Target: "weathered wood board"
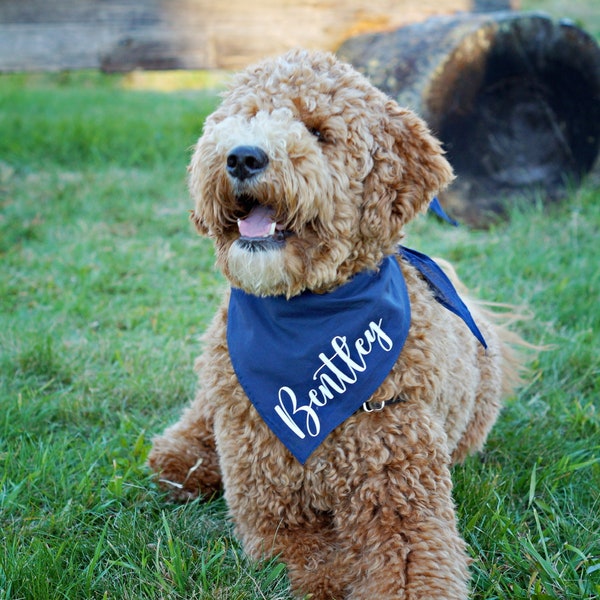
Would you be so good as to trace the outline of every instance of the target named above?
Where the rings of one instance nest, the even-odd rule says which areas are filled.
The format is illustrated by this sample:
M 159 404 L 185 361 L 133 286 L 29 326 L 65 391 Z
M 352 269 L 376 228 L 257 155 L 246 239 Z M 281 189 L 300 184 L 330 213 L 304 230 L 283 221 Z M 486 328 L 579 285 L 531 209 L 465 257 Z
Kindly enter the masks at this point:
M 315 49 L 334 50 L 346 38 L 361 33 L 391 29 L 435 15 L 473 9 L 473 0 L 259 0 L 252 2 L 245 0 L 0 0 L 0 72 L 100 68 L 111 71 L 126 71 L 134 69 L 236 69 L 267 56 L 300 46 Z M 512 0 L 475 0 L 477 5 L 508 5 Z

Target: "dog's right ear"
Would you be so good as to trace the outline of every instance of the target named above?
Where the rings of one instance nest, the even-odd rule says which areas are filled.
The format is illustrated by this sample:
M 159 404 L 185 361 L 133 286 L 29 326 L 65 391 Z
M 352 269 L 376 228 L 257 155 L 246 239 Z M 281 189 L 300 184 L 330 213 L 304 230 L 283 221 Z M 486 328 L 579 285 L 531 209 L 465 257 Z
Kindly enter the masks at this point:
M 445 158 L 441 144 L 430 132 L 424 121 L 411 111 L 400 107 L 395 101 L 388 99 L 385 104 L 384 126 L 375 133 L 375 144 L 373 152 L 373 168 L 365 182 L 363 225 L 363 232 L 381 236 L 387 233 L 390 243 L 394 243 L 402 231 L 402 227 L 418 214 L 426 210 L 434 196 L 451 182 L 454 176 L 451 166 Z
M 189 217 L 199 234 L 207 236 L 209 234 L 209 230 L 204 220 L 201 216 L 198 210 L 198 198 L 201 192 L 198 181 L 200 177 L 200 169 L 199 171 L 200 158 L 197 154 L 198 146 L 195 146 L 191 161 L 187 167 L 188 181 L 188 189 L 192 198 L 196 203 L 196 208 L 189 211 Z
M 198 232 L 202 235 L 208 235 L 209 231 L 201 218 L 195 210 L 190 210 L 190 216 L 189 214 L 190 219 L 196 228 Z

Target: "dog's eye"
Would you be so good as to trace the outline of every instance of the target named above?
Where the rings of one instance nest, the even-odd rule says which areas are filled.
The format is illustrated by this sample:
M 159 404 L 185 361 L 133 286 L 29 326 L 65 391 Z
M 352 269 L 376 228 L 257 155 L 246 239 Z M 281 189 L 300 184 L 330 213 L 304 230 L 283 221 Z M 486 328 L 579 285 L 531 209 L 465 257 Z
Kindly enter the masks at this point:
M 324 142 L 325 138 L 322 132 L 318 129 L 314 127 L 309 127 L 308 129 L 310 133 L 316 137 L 319 142 Z

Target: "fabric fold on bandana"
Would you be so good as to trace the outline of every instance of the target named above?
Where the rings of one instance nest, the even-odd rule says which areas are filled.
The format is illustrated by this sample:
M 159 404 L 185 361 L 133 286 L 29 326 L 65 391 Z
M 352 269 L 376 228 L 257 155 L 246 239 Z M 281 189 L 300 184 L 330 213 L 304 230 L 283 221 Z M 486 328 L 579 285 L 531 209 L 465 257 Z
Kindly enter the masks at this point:
M 456 227 L 459 225 L 458 221 L 449 216 L 444 210 L 439 201 L 437 197 L 434 197 L 430 203 L 429 208 L 433 213 L 441 219 Z
M 446 308 L 461 318 L 479 341 L 483 347 L 487 349 L 487 345 L 468 308 L 462 300 L 448 277 L 438 265 L 430 257 L 417 251 L 401 246 L 400 247 L 400 255 L 416 268 L 427 282 L 434 294 L 435 299 Z
M 378 271 L 359 273 L 347 283 L 326 294 L 307 292 L 289 299 L 282 296 L 258 297 L 232 287 L 228 311 L 227 340 L 233 368 L 245 392 L 264 421 L 302 465 L 331 431 L 358 410 L 381 385 L 395 364 L 405 343 L 410 325 L 410 304 L 405 281 L 396 256 L 385 257 Z M 485 347 L 485 342 L 470 313 L 447 277 L 436 263 L 427 256 L 400 246 L 398 253 L 420 272 L 432 290 L 437 301 L 463 319 L 469 328 Z

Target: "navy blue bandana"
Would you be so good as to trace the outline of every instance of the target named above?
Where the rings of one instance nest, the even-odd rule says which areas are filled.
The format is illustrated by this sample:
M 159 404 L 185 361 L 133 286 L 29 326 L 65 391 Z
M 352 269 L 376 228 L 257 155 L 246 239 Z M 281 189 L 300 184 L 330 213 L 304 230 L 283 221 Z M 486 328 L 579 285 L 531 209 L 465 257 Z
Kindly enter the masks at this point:
M 232 287 L 228 313 L 227 339 L 232 363 L 240 383 L 254 406 L 269 427 L 302 464 L 333 429 L 344 421 L 366 402 L 383 382 L 396 362 L 407 337 L 410 324 L 410 307 L 405 281 L 395 256 L 385 258 L 378 272 L 361 272 L 344 285 L 326 294 L 304 293 L 289 300 L 282 296 L 258 297 Z M 464 319 L 481 341 L 479 330 L 467 321 L 471 316 L 447 278 L 435 263 L 421 260 L 424 255 L 400 247 L 400 254 L 420 270 L 439 301 Z
M 433 292 L 436 300 L 446 308 L 461 318 L 469 328 L 473 334 L 479 341 L 483 347 L 487 349 L 487 345 L 483 336 L 474 321 L 467 307 L 459 296 L 450 280 L 437 264 L 430 257 L 417 251 L 401 246 L 399 250 L 400 255 L 414 266 L 421 274 L 426 281 Z
M 441 219 L 447 222 L 456 227 L 460 224 L 454 219 L 447 214 L 442 207 L 437 197 L 434 197 L 430 203 L 429 208 L 433 213 Z

